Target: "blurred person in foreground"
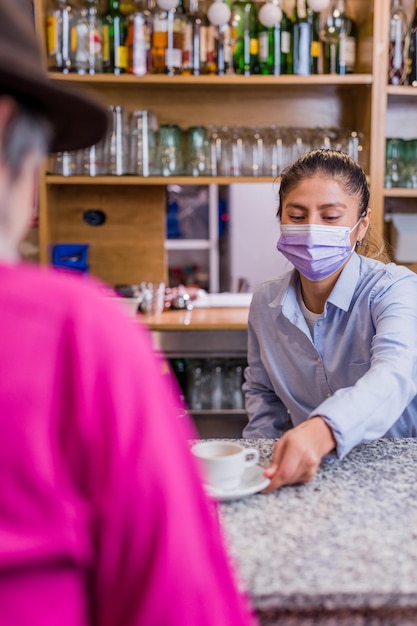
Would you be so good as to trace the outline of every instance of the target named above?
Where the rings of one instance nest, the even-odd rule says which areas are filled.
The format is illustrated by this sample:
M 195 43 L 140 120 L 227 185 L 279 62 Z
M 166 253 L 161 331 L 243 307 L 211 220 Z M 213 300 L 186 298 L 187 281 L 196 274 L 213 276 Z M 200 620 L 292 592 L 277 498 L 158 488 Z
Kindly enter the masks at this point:
M 171 387 L 152 351 L 149 334 L 144 328 L 131 322 L 118 305 L 106 300 L 94 281 L 65 276 L 49 269 L 26 265 L 19 261 L 18 249 L 30 223 L 38 169 L 47 150 L 78 149 L 97 142 L 107 132 L 107 114 L 98 104 L 49 80 L 44 73 L 30 15 L 12 0 L 0 0 L 0 341 L 2 356 L 0 371 L 0 626 L 233 626 L 254 624 L 245 595 L 238 591 L 212 503 L 207 500 L 186 438 L 196 434 L 178 418 Z
M 243 436 L 250 438 L 278 438 L 270 466 L 264 472 L 271 480 L 266 493 L 284 485 L 312 480 L 325 454 L 344 458 L 356 444 L 384 437 L 417 437 L 417 275 L 407 268 L 390 263 L 382 244 L 372 232 L 369 190 L 364 170 L 343 152 L 320 149 L 303 155 L 283 172 L 279 192 L 279 210 L 281 234 L 276 248 L 295 266 L 292 271 L 259 287 L 253 296 L 249 316 L 248 366 L 245 372 L 244 390 L 249 421 Z

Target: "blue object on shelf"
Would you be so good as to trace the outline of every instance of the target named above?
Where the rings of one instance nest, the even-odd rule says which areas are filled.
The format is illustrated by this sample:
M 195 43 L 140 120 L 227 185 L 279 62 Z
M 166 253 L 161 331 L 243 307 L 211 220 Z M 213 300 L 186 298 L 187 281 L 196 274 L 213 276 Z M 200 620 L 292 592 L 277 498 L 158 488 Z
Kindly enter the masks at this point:
M 87 263 L 89 246 L 88 244 L 57 244 L 52 247 L 52 266 L 57 267 L 75 270 L 81 272 L 87 272 L 89 267 Z

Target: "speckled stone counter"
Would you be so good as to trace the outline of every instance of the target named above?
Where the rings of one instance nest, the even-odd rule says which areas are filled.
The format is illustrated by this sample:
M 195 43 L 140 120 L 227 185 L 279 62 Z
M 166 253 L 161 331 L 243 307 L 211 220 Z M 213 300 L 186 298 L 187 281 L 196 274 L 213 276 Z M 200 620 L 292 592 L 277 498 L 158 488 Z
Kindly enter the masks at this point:
M 359 446 L 341 461 L 323 462 L 314 480 L 309 484 L 287 487 L 268 495 L 258 494 L 239 500 L 221 503 L 219 513 L 232 557 L 236 561 L 243 585 L 248 591 L 264 625 L 296 626 L 409 626 L 417 624 L 417 439 L 381 440 Z M 268 465 L 274 442 L 270 440 L 235 440 L 246 446 L 256 446 L 260 452 L 262 465 Z

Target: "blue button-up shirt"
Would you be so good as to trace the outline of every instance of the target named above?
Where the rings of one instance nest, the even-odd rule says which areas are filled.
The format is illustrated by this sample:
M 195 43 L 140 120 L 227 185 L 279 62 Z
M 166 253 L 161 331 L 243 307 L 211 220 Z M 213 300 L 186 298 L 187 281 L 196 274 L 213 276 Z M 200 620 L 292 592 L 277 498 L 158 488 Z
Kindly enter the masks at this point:
M 261 285 L 254 293 L 249 314 L 248 341 L 248 361 L 243 388 L 249 420 L 243 434 L 250 438 L 274 438 L 293 425 L 297 425 L 315 415 L 321 415 L 331 428 L 337 442 L 337 455 L 343 458 L 356 444 L 382 437 L 416 437 L 417 430 L 417 275 L 406 268 L 392 263 L 386 264 L 353 253 L 338 279 L 325 305 L 323 314 L 318 318 L 311 334 L 298 303 L 297 294 L 299 276 L 296 270 Z

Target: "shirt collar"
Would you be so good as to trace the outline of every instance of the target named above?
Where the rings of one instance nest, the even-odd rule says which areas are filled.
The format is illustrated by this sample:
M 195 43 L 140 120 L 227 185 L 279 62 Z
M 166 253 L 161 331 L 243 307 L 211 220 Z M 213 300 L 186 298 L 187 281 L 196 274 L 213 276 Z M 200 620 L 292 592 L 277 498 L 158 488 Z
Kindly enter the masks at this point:
M 328 298 L 327 302 L 345 311 L 348 311 L 357 284 L 360 272 L 360 256 L 354 251 L 346 264 Z M 280 290 L 276 297 L 268 304 L 272 309 L 281 306 L 285 309 L 288 305 L 293 311 L 295 302 L 297 301 L 297 286 L 299 279 L 298 273 L 295 269 L 283 277 Z
M 328 298 L 327 302 L 345 311 L 349 309 L 358 281 L 360 272 L 360 258 L 358 254 L 354 252 L 343 269 L 334 287 Z

